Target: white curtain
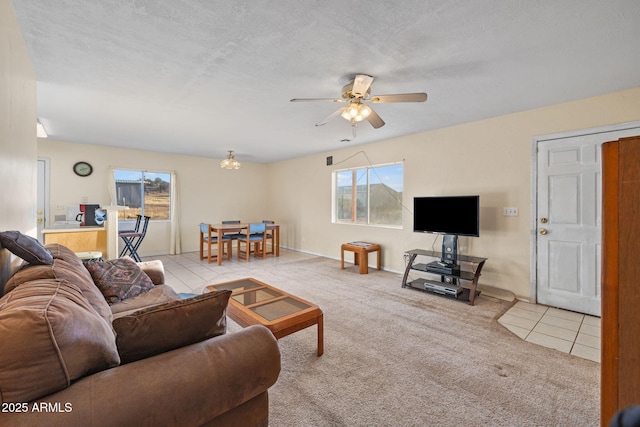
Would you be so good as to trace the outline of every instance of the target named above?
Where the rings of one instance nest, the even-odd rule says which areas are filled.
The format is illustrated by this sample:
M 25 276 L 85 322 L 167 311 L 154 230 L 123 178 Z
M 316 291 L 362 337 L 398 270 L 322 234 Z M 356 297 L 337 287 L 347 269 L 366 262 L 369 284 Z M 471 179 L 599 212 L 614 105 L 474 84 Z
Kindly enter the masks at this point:
M 181 254 L 180 220 L 180 210 L 177 173 L 173 172 L 171 174 L 171 229 L 169 253 L 173 255 L 177 254 Z

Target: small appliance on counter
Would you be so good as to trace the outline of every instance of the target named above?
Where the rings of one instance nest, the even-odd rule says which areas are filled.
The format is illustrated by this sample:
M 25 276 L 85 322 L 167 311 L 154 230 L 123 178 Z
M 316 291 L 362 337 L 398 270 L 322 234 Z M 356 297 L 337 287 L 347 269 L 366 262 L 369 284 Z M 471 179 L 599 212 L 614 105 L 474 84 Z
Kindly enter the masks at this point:
M 82 215 L 82 220 L 80 226 L 102 226 L 104 221 L 101 213 L 100 204 L 79 204 L 80 212 Z M 96 211 L 100 211 L 99 213 L 102 220 L 99 225 L 96 219 Z
M 77 205 L 73 205 L 67 206 L 67 211 L 65 221 L 59 221 L 57 216 L 56 219 L 56 224 L 75 224 L 79 226 L 103 226 L 106 219 L 106 211 L 100 209 L 100 204 L 81 204 Z

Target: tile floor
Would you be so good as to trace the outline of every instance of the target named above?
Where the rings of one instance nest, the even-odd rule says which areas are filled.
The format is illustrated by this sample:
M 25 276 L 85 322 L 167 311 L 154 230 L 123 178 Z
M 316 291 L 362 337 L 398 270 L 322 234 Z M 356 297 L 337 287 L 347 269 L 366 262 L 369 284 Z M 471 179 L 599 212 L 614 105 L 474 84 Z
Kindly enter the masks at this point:
M 163 261 L 165 272 L 165 282 L 179 293 L 192 293 L 201 294 L 206 286 L 217 281 L 230 280 L 245 277 L 251 277 L 253 272 L 263 270 L 266 264 L 260 260 L 244 261 L 237 258 L 234 246 L 234 255 L 230 261 L 224 261 L 219 267 L 215 261 L 210 264 L 205 260 L 199 260 L 199 252 L 190 252 L 179 255 L 162 255 L 143 258 L 143 261 L 155 259 Z M 313 255 L 281 248 L 279 257 L 268 256 L 266 262 L 271 265 L 316 257 Z
M 600 363 L 600 318 L 540 305 L 526 303 L 519 301 L 497 321 L 525 341 L 552 348 Z M 222 276 L 231 280 L 236 276 L 241 277 L 251 276 L 252 269 L 264 267 L 258 262 L 245 262 L 233 258 L 219 266 L 214 263 L 210 264 L 199 260 L 198 253 L 188 253 L 180 255 L 170 255 L 151 257 L 147 259 L 161 259 L 164 264 L 167 282 L 178 292 L 201 293 L 206 285 L 214 279 Z M 299 252 L 281 249 L 281 256 L 277 258 L 270 258 L 270 262 L 288 262 L 293 260 L 311 258 L 315 256 Z
M 601 333 L 600 318 L 546 306 L 519 301 L 500 318 L 498 322 L 515 334 L 526 341 L 554 349 L 600 363 Z

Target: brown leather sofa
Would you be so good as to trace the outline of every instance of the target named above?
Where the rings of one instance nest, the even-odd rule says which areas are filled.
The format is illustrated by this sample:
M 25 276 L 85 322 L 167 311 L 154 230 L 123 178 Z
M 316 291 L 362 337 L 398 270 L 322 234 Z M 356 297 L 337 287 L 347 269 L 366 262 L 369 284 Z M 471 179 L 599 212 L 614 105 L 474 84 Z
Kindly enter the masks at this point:
M 69 249 L 59 245 L 48 245 L 47 249 L 53 254 L 53 265 L 24 265 L 6 284 L 0 303 L 0 426 L 268 426 L 268 390 L 277 380 L 280 370 L 280 355 L 277 342 L 269 330 L 261 326 L 254 326 L 226 335 L 226 300 L 204 295 L 202 300 L 220 299 L 216 303 L 222 314 L 214 326 L 204 325 L 204 333 L 215 336 L 169 350 L 148 350 L 148 355 L 128 363 L 121 363 L 120 336 L 129 333 L 114 326 L 119 319 L 131 318 L 138 330 L 141 337 L 158 337 L 158 341 L 169 340 L 172 344 L 180 321 L 199 318 L 195 310 L 182 317 L 173 307 L 184 308 L 183 300 L 164 282 L 164 272 L 160 261 L 139 264 L 155 284 L 152 290 L 109 306 L 85 266 Z M 151 311 L 156 323 L 136 323 Z M 201 310 L 203 316 L 211 316 L 210 310 Z M 194 306 L 205 303 L 186 301 Z

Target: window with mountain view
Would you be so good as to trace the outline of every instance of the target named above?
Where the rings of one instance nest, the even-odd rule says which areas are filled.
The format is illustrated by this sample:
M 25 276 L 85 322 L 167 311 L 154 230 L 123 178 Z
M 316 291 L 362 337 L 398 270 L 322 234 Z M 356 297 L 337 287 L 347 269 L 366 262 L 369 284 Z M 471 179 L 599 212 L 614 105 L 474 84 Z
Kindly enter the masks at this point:
M 374 166 L 338 171 L 334 171 L 334 222 L 392 226 L 402 226 L 402 220 L 403 163 Z
M 115 176 L 116 194 L 118 205 L 124 205 L 130 208 L 126 210 L 119 211 L 119 220 L 135 220 L 137 215 L 150 216 L 151 220 L 170 220 L 171 190 L 171 173 L 165 173 L 130 170 L 115 170 Z

